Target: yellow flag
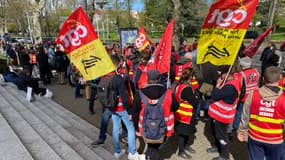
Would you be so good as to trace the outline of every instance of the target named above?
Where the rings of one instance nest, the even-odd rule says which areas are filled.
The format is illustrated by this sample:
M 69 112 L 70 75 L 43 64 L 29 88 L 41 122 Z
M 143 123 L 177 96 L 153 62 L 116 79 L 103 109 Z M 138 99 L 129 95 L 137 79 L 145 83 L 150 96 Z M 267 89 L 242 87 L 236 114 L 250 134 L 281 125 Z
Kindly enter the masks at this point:
M 218 0 L 211 6 L 208 15 L 205 20 L 201 31 L 199 41 L 198 40 L 197 64 L 202 64 L 208 62 L 218 66 L 221 65 L 232 65 L 235 60 L 243 40 L 249 24 L 257 6 L 259 0 L 231 0 L 227 1 L 223 0 Z
M 73 12 L 65 22 L 62 27 L 60 32 L 55 42 L 62 44 L 64 48 L 67 55 L 72 63 L 78 68 L 80 72 L 86 80 L 92 80 L 98 77 L 100 77 L 116 69 L 110 58 L 105 48 L 102 43 L 88 18 L 81 7 L 80 7 Z

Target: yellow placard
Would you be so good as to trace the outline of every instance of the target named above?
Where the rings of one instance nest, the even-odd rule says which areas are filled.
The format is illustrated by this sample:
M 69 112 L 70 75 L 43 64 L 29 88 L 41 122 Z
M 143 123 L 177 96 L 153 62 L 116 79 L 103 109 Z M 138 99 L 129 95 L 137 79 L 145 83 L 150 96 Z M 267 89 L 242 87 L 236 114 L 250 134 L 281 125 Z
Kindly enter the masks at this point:
M 209 62 L 215 65 L 232 65 L 234 62 L 241 45 L 246 32 L 246 30 L 244 29 L 240 29 L 218 28 L 204 28 L 206 29 L 202 29 L 198 43 L 199 44 L 198 51 L 197 60 L 197 64 L 202 64 L 208 62 Z
M 87 44 L 86 44 L 79 48 L 71 52 L 68 55 L 71 61 L 79 70 L 83 77 L 87 80 L 92 80 L 96 78 L 100 77 L 116 69 L 110 58 L 100 39 L 96 39 Z

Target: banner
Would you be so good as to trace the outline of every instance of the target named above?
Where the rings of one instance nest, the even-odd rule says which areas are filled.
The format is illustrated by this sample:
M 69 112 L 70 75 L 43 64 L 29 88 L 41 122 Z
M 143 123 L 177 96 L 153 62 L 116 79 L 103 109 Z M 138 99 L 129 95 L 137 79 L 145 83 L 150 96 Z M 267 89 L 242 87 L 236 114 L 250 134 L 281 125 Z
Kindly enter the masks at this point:
M 219 0 L 212 5 L 202 27 L 198 43 L 198 47 L 197 64 L 201 64 L 209 62 L 215 65 L 232 65 L 235 60 L 243 40 L 249 24 L 257 6 L 259 0 L 229 0 L 227 1 L 223 0 Z
M 244 54 L 249 57 L 253 57 L 255 53 L 256 53 L 258 49 L 261 45 L 267 35 L 272 31 L 273 27 L 274 26 L 270 26 L 267 30 L 260 35 L 251 43 L 243 50 L 243 54 Z
M 63 24 L 59 34 L 56 39 L 57 43 L 62 45 L 71 62 L 78 68 L 83 77 L 87 80 L 92 80 L 98 77 L 100 77 L 114 70 L 115 67 L 110 58 L 105 48 L 100 40 L 98 36 L 82 7 L 80 7 L 75 10 Z
M 135 40 L 138 36 L 138 29 L 136 28 L 121 28 L 120 31 L 120 39 L 121 51 L 123 54 L 123 49 L 126 45 L 127 43 L 132 44 L 136 41 Z
M 174 20 L 171 20 L 168 24 L 157 47 L 154 52 L 152 57 L 147 66 L 148 66 L 148 70 L 152 69 L 156 69 L 160 71 L 160 73 L 165 73 L 169 71 L 170 69 L 171 54 L 172 44 L 172 39 L 174 23 Z
M 135 41 L 134 45 L 136 49 L 140 51 L 144 50 L 147 46 L 152 44 L 152 43 L 147 36 L 147 35 L 145 31 L 144 27 L 140 27 L 139 31 L 138 36 Z

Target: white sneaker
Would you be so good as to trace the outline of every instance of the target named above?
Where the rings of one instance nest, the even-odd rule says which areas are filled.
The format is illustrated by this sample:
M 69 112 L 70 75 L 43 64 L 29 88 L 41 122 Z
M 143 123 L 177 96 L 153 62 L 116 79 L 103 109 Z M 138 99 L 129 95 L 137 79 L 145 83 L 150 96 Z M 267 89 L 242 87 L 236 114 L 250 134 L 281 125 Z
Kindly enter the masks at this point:
M 114 153 L 114 156 L 116 160 L 117 160 L 121 159 L 119 158 L 122 157 L 122 155 L 124 155 L 126 151 L 125 149 L 121 149 L 121 152 L 119 153 Z
M 46 94 L 43 96 L 47 98 L 52 98 L 53 97 L 53 93 L 48 89 L 46 89 Z
M 146 158 L 145 154 L 139 154 L 139 160 L 146 160 Z
M 139 160 L 139 154 L 137 152 L 134 154 L 129 153 L 128 156 L 128 160 Z

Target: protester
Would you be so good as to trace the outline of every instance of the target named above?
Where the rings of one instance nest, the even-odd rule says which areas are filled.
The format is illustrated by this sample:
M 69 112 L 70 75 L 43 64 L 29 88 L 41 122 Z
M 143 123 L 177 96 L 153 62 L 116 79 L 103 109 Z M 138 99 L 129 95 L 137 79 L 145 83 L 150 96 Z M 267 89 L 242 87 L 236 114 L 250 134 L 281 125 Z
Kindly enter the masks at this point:
M 238 104 L 234 122 L 233 124 L 233 128 L 237 130 L 239 128 L 239 124 L 241 115 L 243 109 L 243 105 L 250 91 L 251 92 L 253 90 L 258 88 L 259 83 L 260 75 L 257 69 L 251 67 L 252 60 L 248 56 L 244 57 L 239 60 L 241 68 L 241 71 L 235 74 L 235 77 L 240 81 L 242 88 L 241 87 L 241 92 L 239 100 L 239 104 Z
M 254 90 L 249 94 L 247 99 L 244 105 L 240 126 L 238 133 L 238 139 L 241 141 L 247 141 L 247 133 L 248 135 L 248 141 L 249 159 L 254 160 L 268 159 L 269 160 L 280 160 L 282 152 L 284 139 L 284 133 L 283 128 L 285 117 L 285 96 L 282 91 L 278 86 L 279 81 L 280 77 L 280 69 L 274 66 L 270 66 L 264 70 L 264 85 L 260 88 Z
M 75 81 L 75 98 L 80 98 L 84 96 L 80 93 L 80 91 L 82 84 L 81 85 L 82 81 L 82 76 L 80 72 L 76 66 L 74 64 L 72 67 L 72 75 Z
M 193 158 L 187 153 L 184 151 L 187 151 L 191 153 L 195 153 L 195 150 L 191 148 L 192 147 L 188 144 L 187 146 L 188 138 L 189 140 L 189 135 L 193 133 L 194 131 L 193 125 L 189 125 L 194 122 L 192 121 L 191 121 L 193 113 L 194 113 L 194 108 L 197 108 L 198 101 L 197 97 L 195 97 L 194 89 L 192 87 L 191 82 L 193 78 L 194 74 L 194 70 L 191 68 L 185 68 L 182 73 L 181 77 L 177 86 L 175 89 L 175 95 L 176 99 L 179 104 L 179 106 L 176 111 L 175 114 L 175 120 L 176 120 L 175 124 L 176 132 L 178 135 L 178 156 L 184 159 L 189 159 Z
M 118 69 L 120 65 L 121 59 L 117 56 L 111 56 L 112 61 L 116 68 L 116 72 L 117 72 L 111 80 L 111 82 L 112 90 L 118 93 L 118 104 L 116 107 L 112 108 L 112 113 L 113 131 L 113 135 L 112 133 L 113 138 L 114 152 L 115 150 L 114 157 L 118 159 L 125 153 L 125 149 L 121 149 L 120 144 L 119 137 L 120 133 L 121 121 L 124 123 L 127 129 L 128 135 L 128 152 L 129 150 L 128 159 L 131 160 L 138 160 L 139 155 L 136 151 L 135 131 L 133 123 L 131 120 L 131 111 L 130 104 L 128 96 L 127 88 L 125 84 L 125 79 L 119 74 L 118 73 Z
M 47 53 L 45 53 L 43 46 L 40 46 L 38 49 L 39 54 L 37 56 L 39 69 L 40 75 L 41 81 L 42 79 L 43 84 L 50 84 L 51 82 L 51 78 L 50 71 L 51 73 L 50 65 L 48 61 L 48 57 Z
M 156 70 L 151 70 L 147 72 L 148 84 L 140 90 L 140 95 L 142 102 L 141 110 L 139 116 L 139 131 L 138 135 L 143 137 L 144 140 L 147 145 L 147 149 L 145 153 L 147 159 L 156 160 L 160 159 L 159 153 L 159 148 L 164 141 L 163 137 L 170 137 L 174 131 L 174 117 L 172 111 L 171 113 L 172 95 L 171 97 L 172 92 L 166 88 L 166 87 L 159 83 L 160 73 Z M 159 135 L 164 136 L 162 137 L 156 137 L 159 139 L 152 139 L 147 136 L 151 133 L 148 133 L 148 128 L 155 132 L 159 130 Z M 151 127 L 149 125 L 149 118 L 155 116 L 159 116 L 157 115 L 162 115 L 161 119 L 155 119 L 159 117 L 150 118 L 156 120 L 155 125 Z M 160 108 L 153 108 L 153 110 L 160 110 L 159 114 L 155 114 L 156 112 L 152 112 L 150 113 L 145 111 L 147 107 L 162 107 Z M 158 124 L 157 122 L 162 122 Z M 158 125 L 162 123 L 163 125 Z M 161 128 L 163 126 L 166 128 Z M 154 115 L 150 114 L 154 113 Z
M 65 72 L 67 71 L 67 67 L 69 63 L 68 64 L 67 60 L 65 56 L 65 53 L 61 50 L 60 46 L 57 46 L 56 48 L 54 60 L 55 68 L 57 72 L 58 76 L 58 83 L 62 85 L 66 83 L 64 83 Z
M 275 44 L 272 42 L 270 42 L 264 49 L 262 52 L 261 56 L 260 57 L 260 61 L 262 62 L 261 65 L 261 78 L 263 78 L 263 73 L 266 67 L 273 66 L 271 65 L 276 66 L 277 66 L 277 61 L 279 61 L 279 56 L 278 58 L 275 54 L 276 49 L 277 49 Z
M 40 88 L 38 83 L 39 79 L 31 77 L 31 73 L 29 67 L 25 67 L 24 65 L 23 70 L 19 75 L 16 81 L 16 84 L 19 90 L 22 90 L 26 92 L 28 87 L 31 87 L 34 94 L 35 94 L 49 98 L 52 98 L 53 95 L 51 91 L 50 91 L 46 88 Z
M 240 91 L 240 84 L 238 80 L 233 76 L 233 69 L 228 74 L 229 66 L 223 66 L 219 69 L 221 73 L 218 79 L 215 87 L 212 92 L 211 97 L 213 101 L 210 104 L 208 112 L 209 115 L 212 119 L 212 124 L 213 134 L 215 138 L 215 146 L 207 149 L 207 153 L 219 152 L 219 156 L 212 160 L 229 160 L 229 138 L 227 134 L 228 125 L 233 122 L 237 104 L 238 104 L 238 98 Z

